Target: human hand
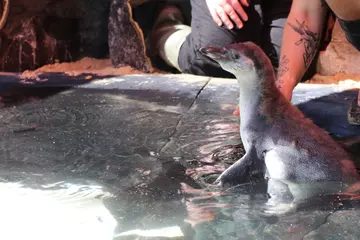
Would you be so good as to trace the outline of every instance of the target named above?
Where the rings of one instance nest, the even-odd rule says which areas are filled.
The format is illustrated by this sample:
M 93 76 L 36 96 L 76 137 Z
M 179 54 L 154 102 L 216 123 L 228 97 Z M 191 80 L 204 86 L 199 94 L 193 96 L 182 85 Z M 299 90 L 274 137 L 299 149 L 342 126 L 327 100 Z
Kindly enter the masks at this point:
M 243 21 L 247 21 L 248 17 L 246 13 L 243 8 L 243 6 L 249 6 L 248 0 L 206 0 L 207 5 L 211 15 L 213 19 L 219 27 L 224 24 L 230 29 L 234 28 L 233 21 L 239 29 L 243 27 Z
M 234 116 L 240 116 L 240 108 L 238 107 L 233 113 Z

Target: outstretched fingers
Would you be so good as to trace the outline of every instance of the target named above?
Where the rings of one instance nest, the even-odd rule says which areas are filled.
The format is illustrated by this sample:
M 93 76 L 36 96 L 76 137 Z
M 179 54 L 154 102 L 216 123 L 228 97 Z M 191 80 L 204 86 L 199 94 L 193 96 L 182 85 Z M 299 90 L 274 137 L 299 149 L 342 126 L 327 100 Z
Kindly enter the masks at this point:
M 229 13 L 233 13 L 234 12 L 234 11 L 231 6 L 227 4 L 224 4 L 216 8 L 216 11 L 218 15 L 221 19 L 224 24 L 225 24 L 228 29 L 232 29 L 234 27 L 232 22 L 231 21 L 229 17 L 230 15 Z M 237 15 L 235 18 L 234 14 L 232 14 L 231 16 L 236 19 Z
M 244 9 L 242 4 L 240 4 L 238 0 L 232 0 L 232 1 L 231 5 L 236 12 L 238 16 L 240 16 L 243 21 L 247 21 L 248 19 L 248 17 Z M 242 23 L 241 20 L 240 22 Z
M 246 0 L 206 0 L 210 13 L 213 19 L 218 26 L 225 25 L 229 29 L 233 29 L 235 24 L 239 29 L 243 27 L 244 21 L 248 21 L 248 16 L 243 7 L 244 6 L 249 6 L 248 1 Z

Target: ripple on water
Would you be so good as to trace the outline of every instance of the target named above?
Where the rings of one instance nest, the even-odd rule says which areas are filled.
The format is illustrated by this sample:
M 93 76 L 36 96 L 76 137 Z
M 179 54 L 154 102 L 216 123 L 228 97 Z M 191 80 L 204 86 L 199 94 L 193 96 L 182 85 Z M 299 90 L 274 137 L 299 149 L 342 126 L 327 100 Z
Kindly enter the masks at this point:
M 15 173 L 10 176 L 7 174 L 0 174 L 1 179 L 9 178 L 14 179 L 14 175 L 23 181 L 0 181 L 0 190 L 1 194 L 0 203 L 0 209 L 1 213 L 0 222 L 1 229 L 0 234 L 0 239 L 12 239 L 16 240 L 25 239 L 37 239 L 41 240 L 56 239 L 94 239 L 92 240 L 106 239 L 111 240 L 113 237 L 113 232 L 116 226 L 116 220 L 105 206 L 103 200 L 113 196 L 101 186 L 87 183 L 75 183 L 62 181 L 45 184 L 44 178 L 41 174 L 35 175 L 29 174 Z
M 179 157 L 179 161 L 186 166 L 187 174 L 192 178 L 198 181 L 202 184 L 206 184 L 211 182 L 216 179 L 217 174 L 218 175 L 228 167 L 227 163 L 231 164 L 237 160 L 236 158 L 242 154 L 238 151 L 232 151 L 237 153 L 237 156 L 233 156 L 234 159 L 226 158 L 227 154 L 224 154 L 224 151 L 231 152 L 230 148 L 219 150 L 225 145 L 234 144 L 238 144 L 240 140 L 239 131 L 239 126 L 238 122 L 228 118 L 219 118 L 219 116 L 204 115 L 200 117 L 188 115 L 180 121 L 175 134 L 171 139 L 170 143 L 166 145 L 162 152 L 163 155 L 168 155 L 174 157 Z M 215 154 L 216 158 L 213 157 L 214 151 L 218 151 Z
M 199 239 L 208 239 L 204 236 L 211 236 L 215 239 L 309 239 L 341 239 L 358 239 L 360 236 L 360 231 L 357 226 L 360 220 L 360 205 L 359 201 L 360 195 L 351 195 L 351 198 L 336 195 L 318 196 L 316 198 L 306 201 L 298 211 L 286 215 L 274 217 L 267 217 L 261 214 L 268 198 L 265 183 L 254 183 L 252 184 L 245 184 L 225 191 L 214 186 L 209 186 L 205 189 L 194 189 L 188 186 L 183 186 L 183 191 L 187 199 L 188 218 L 186 219 L 193 227 Z M 344 204 L 340 207 L 339 201 Z M 343 192 L 341 195 L 346 196 Z

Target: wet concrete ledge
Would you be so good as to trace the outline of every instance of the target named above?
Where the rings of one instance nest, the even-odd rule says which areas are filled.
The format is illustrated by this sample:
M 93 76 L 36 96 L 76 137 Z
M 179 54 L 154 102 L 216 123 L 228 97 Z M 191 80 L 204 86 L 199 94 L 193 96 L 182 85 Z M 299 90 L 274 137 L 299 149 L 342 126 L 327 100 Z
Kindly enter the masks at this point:
M 39 89 L 43 88 L 52 89 L 58 88 L 89 89 L 118 90 L 124 93 L 133 93 L 131 97 L 144 102 L 156 102 L 163 107 L 167 106 L 165 111 L 175 111 L 181 113 L 190 112 L 188 113 L 215 114 L 231 117 L 232 112 L 236 107 L 239 95 L 237 83 L 235 79 L 228 79 L 204 77 L 185 74 L 134 75 L 112 76 L 101 76 L 86 74 L 75 76 L 69 76 L 63 73 L 46 73 L 39 75 L 38 79 L 23 79 L 19 78 L 19 74 L 13 73 L 9 73 L 4 75 L 0 75 L 0 92 L 6 95 L 9 89 L 29 89 L 34 88 Z M 333 84 L 310 84 L 300 83 L 294 90 L 292 102 L 309 117 L 313 119 L 315 123 L 323 127 L 332 134 L 343 137 L 360 135 L 359 127 L 348 124 L 347 119 L 347 113 L 350 102 L 356 97 L 356 89 L 346 88 Z

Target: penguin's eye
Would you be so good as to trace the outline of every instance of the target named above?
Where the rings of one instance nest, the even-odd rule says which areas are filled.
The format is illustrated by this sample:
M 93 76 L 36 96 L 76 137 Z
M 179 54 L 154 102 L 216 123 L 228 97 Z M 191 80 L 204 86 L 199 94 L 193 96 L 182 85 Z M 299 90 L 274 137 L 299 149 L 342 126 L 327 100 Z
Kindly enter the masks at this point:
M 236 53 L 233 53 L 233 59 L 238 60 L 240 57 L 240 55 Z

